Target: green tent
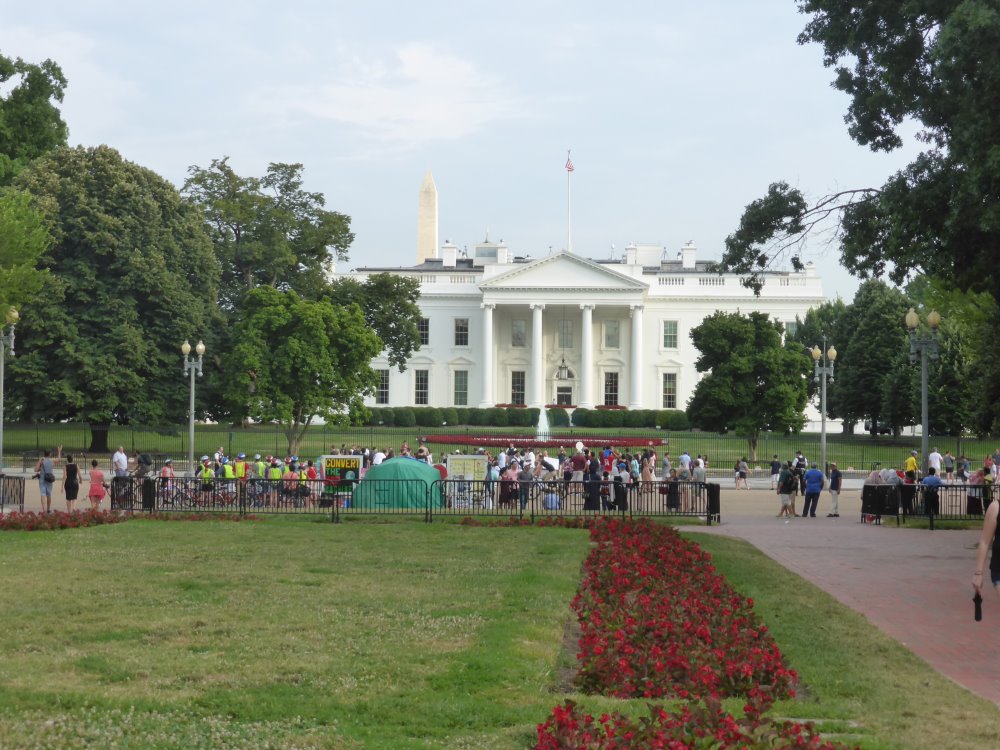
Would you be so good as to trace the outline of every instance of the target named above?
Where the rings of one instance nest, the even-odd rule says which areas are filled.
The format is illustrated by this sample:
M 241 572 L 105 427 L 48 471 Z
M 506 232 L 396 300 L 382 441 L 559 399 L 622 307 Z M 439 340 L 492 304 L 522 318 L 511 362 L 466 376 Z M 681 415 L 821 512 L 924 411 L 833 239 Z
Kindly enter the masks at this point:
M 442 478 L 437 469 L 422 461 L 407 457 L 396 457 L 369 468 L 361 481 L 356 484 L 352 494 L 351 508 L 366 510 L 426 509 L 430 497 L 434 508 L 443 507 L 440 485 L 433 484 Z

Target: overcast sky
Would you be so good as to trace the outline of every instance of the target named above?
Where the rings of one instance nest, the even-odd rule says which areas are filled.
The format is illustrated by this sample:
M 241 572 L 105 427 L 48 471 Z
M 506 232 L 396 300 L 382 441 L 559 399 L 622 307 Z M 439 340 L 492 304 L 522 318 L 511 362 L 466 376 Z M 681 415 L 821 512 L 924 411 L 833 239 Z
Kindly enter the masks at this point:
M 440 238 L 461 246 L 503 238 L 515 253 L 537 257 L 566 246 L 566 149 L 572 149 L 572 249 L 583 256 L 603 258 L 633 241 L 677 249 L 692 239 L 701 258 L 718 259 L 745 206 L 781 178 L 814 196 L 845 187 L 877 186 L 916 153 L 915 145 L 895 154 L 873 154 L 849 140 L 843 120 L 848 100 L 829 86 L 833 73 L 823 67 L 820 48 L 795 43 L 807 18 L 797 13 L 794 0 L 706 0 L 700 3 L 513 0 L 503 3 L 384 0 L 307 2 L 115 2 L 99 0 L 28 3 L 0 0 L 0 53 L 37 62 L 49 56 L 61 65 L 69 83 L 63 109 L 72 144 L 108 144 L 181 186 L 190 165 L 208 166 L 212 159 L 228 155 L 239 174 L 261 176 L 270 162 L 303 162 L 307 188 L 325 194 L 328 207 L 351 215 L 356 238 L 347 267 L 415 263 L 417 194 L 425 172 L 432 169 L 439 193 Z M 819 264 L 827 294 L 851 300 L 858 283 L 839 267 L 837 252 L 814 242 L 806 256 Z

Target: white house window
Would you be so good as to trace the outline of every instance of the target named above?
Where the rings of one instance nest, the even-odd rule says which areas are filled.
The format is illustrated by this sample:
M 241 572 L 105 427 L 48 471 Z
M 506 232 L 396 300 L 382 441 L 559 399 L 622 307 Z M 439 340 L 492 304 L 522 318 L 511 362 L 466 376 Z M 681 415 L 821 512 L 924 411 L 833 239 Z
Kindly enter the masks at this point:
M 559 322 L 559 342 L 558 344 L 560 349 L 572 349 L 574 345 L 573 342 L 573 320 L 569 319 L 561 319 Z
M 670 349 L 676 349 L 678 346 L 678 325 L 677 321 L 663 321 L 663 348 Z
M 573 391 L 572 386 L 558 386 L 556 392 L 556 403 L 558 406 L 567 407 L 573 405 L 572 396 Z
M 527 321 L 523 319 L 512 320 L 511 335 L 511 346 L 514 348 L 524 348 L 526 345 L 527 331 Z
M 420 338 L 420 345 L 425 346 L 429 345 L 429 331 L 430 323 L 429 318 L 421 318 L 418 323 L 418 330 Z
M 454 374 L 454 406 L 468 406 L 468 371 L 464 370 L 457 370 Z
M 521 405 L 525 404 L 526 383 L 526 375 L 525 371 L 513 371 L 511 374 L 511 403 L 515 405 Z
M 786 333 L 789 337 L 793 337 L 796 335 L 798 327 L 798 321 L 785 322 L 785 329 Z
M 606 372 L 604 378 L 604 406 L 611 406 L 618 405 L 619 401 L 619 372 Z
M 677 409 L 677 377 L 676 373 L 663 373 L 662 378 L 662 408 L 667 409 Z
M 604 322 L 604 349 L 620 349 L 620 322 L 616 320 L 613 320 Z
M 429 402 L 429 370 L 414 370 L 415 380 L 414 404 L 418 405 L 427 405 Z
M 454 321 L 454 345 L 457 347 L 467 347 L 469 344 L 469 318 L 456 318 Z
M 376 390 L 375 399 L 376 404 L 389 404 L 389 377 L 390 373 L 388 369 L 381 369 L 376 371 L 379 378 L 379 382 Z

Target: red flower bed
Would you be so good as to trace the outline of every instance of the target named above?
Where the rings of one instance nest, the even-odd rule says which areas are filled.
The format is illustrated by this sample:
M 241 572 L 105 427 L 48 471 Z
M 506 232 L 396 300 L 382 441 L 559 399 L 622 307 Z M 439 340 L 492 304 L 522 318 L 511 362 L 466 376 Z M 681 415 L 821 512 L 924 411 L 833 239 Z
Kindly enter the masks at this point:
M 591 524 L 591 539 L 596 543 L 586 561 L 580 589 L 572 604 L 580 622 L 578 683 L 582 691 L 626 698 L 673 697 L 689 702 L 674 712 L 651 705 L 650 716 L 637 720 L 615 712 L 595 720 L 568 701 L 554 709 L 550 718 L 538 727 L 537 750 L 713 747 L 718 748 L 804 748 L 832 750 L 842 746 L 822 742 L 811 726 L 793 722 L 776 722 L 762 717 L 777 699 L 793 697 L 796 674 L 784 664 L 780 651 L 754 613 L 752 600 L 733 591 L 710 563 L 710 556 L 671 528 L 644 521 L 609 519 Z M 744 716 L 738 719 L 720 708 L 722 697 L 744 697 Z
M 497 435 L 477 436 L 462 434 L 432 434 L 418 438 L 425 443 L 468 445 L 488 447 L 495 446 L 506 447 L 512 443 L 516 445 L 549 448 L 572 447 L 579 441 L 589 446 L 603 446 L 626 447 L 641 446 L 648 447 L 670 444 L 667 438 L 652 438 L 640 436 L 626 437 L 588 436 L 570 435 L 542 440 L 529 435 Z
M 533 519 L 526 517 L 512 516 L 508 518 L 489 519 L 485 520 L 468 516 L 461 519 L 460 525 L 480 527 L 520 527 L 524 526 L 553 527 L 583 529 L 589 529 L 595 523 L 600 522 L 600 518 L 568 516 L 544 516 Z
M 69 513 L 58 511 L 51 513 L 13 512 L 0 516 L 0 531 L 31 531 L 67 529 L 119 523 L 133 519 L 141 519 L 165 521 L 206 521 L 210 520 L 241 521 L 257 521 L 263 519 L 253 515 L 241 516 L 237 514 L 187 513 L 168 513 L 134 514 L 105 510 L 97 511 L 87 510 Z

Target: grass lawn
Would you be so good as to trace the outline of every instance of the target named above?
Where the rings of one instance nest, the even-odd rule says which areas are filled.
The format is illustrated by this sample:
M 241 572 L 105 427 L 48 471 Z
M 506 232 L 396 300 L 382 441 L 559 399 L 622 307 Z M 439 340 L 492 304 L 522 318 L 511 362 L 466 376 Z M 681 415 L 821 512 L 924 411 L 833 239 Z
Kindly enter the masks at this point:
M 0 746 L 15 748 L 529 748 L 536 726 L 563 697 L 559 667 L 574 662 L 562 641 L 588 540 L 585 531 L 544 528 L 473 528 L 411 521 L 330 523 L 276 518 L 262 523 L 192 523 L 140 521 L 61 532 L 8 532 L 0 535 L 0 563 L 5 573 L 0 599 L 5 635 L 0 641 Z M 841 605 L 739 541 L 697 536 L 738 589 L 750 595 L 804 684 L 799 700 L 779 704 L 776 715 L 823 720 L 824 729 L 870 748 L 979 748 L 992 746 L 1000 731 L 1000 711 L 949 682 Z M 600 711 L 617 703 L 608 699 L 573 696 Z

